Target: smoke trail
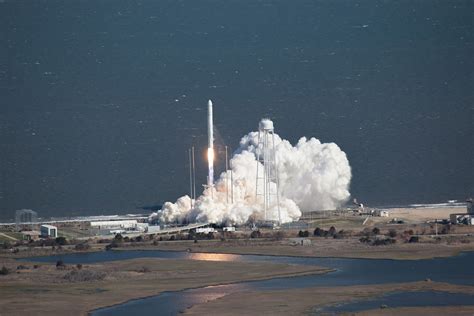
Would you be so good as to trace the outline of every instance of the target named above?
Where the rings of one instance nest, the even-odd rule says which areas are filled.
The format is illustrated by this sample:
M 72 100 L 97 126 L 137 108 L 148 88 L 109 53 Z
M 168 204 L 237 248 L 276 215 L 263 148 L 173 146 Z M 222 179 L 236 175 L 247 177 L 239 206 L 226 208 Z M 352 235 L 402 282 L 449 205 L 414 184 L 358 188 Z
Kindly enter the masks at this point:
M 314 138 L 301 138 L 295 146 L 275 135 L 275 154 L 279 180 L 280 201 L 279 205 L 282 223 L 298 220 L 302 211 L 334 209 L 350 197 L 349 188 L 351 177 L 351 169 L 345 153 L 334 143 L 325 144 Z M 183 196 L 174 203 L 168 202 L 164 204 L 162 210 L 152 214 L 150 218 L 158 218 L 161 222 L 192 221 L 218 223 L 243 224 L 250 221 L 263 219 L 263 208 L 261 200 L 256 198 L 256 179 L 257 167 L 256 152 L 258 144 L 258 132 L 252 132 L 241 139 L 239 148 L 231 159 L 231 164 L 233 175 L 233 203 L 227 203 L 230 185 L 230 172 L 223 172 L 217 181 L 214 188 L 207 188 L 195 202 L 194 208 L 191 210 L 191 200 L 189 196 Z M 267 219 L 278 220 L 278 206 L 275 201 L 267 212 Z

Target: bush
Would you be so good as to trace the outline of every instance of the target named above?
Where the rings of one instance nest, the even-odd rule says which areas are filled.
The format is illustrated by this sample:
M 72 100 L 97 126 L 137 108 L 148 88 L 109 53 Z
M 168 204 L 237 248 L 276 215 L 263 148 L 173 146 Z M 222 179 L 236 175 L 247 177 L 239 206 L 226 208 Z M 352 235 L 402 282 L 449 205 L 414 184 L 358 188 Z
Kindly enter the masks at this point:
M 363 236 L 365 237 L 362 237 L 358 240 L 362 243 L 368 243 L 372 240 L 367 236 Z
M 314 230 L 314 236 L 321 237 L 323 235 L 323 231 L 318 227 Z
M 376 227 L 374 227 L 372 231 L 373 234 L 375 235 L 379 235 L 380 233 L 380 229 Z
M 300 230 L 298 234 L 298 237 L 309 237 L 309 232 L 307 231 L 302 231 Z
M 329 237 L 330 236 L 334 236 L 336 234 L 336 230 L 334 226 L 331 226 L 328 232 Z
M 451 225 L 446 225 L 442 228 L 441 233 L 442 234 L 449 234 L 451 230 Z
M 417 236 L 411 236 L 408 242 L 411 243 L 415 243 L 419 242 L 419 237 Z
M 75 245 L 75 250 L 81 251 L 88 250 L 90 247 L 91 246 L 87 243 L 82 243 Z
M 123 236 L 120 234 L 116 234 L 114 238 L 114 241 L 119 242 L 123 242 Z
M 59 236 L 61 237 L 58 237 L 55 239 L 55 243 L 58 245 L 63 246 L 61 245 L 66 245 L 67 243 L 67 241 L 65 237 Z
M 18 265 L 17 268 L 17 270 L 25 270 L 30 268 L 27 266 L 22 265 Z
M 390 236 L 388 237 L 394 238 L 398 235 L 397 234 L 396 230 L 392 229 L 390 229 L 388 235 Z
M 152 271 L 147 267 L 141 267 L 140 269 L 136 270 L 136 272 L 143 273 L 148 273 Z
M 1 270 L 0 268 L 0 275 L 8 275 L 10 272 L 4 265 Z
M 261 236 L 261 234 L 259 230 L 255 230 L 257 231 L 252 231 L 251 235 L 250 233 L 250 238 L 260 238 Z
M 62 260 L 58 260 L 56 263 L 56 268 L 61 269 L 65 268 L 65 264 L 64 263 Z
M 106 245 L 105 250 L 109 251 L 110 250 L 114 248 L 118 248 L 119 245 L 114 239 L 111 244 Z
M 376 239 L 373 243 L 374 246 L 385 245 L 389 245 L 395 243 L 396 243 L 396 241 L 395 239 L 387 238 L 385 239 Z
M 2 246 L 3 249 L 11 249 L 12 247 L 11 243 L 9 241 L 5 241 Z

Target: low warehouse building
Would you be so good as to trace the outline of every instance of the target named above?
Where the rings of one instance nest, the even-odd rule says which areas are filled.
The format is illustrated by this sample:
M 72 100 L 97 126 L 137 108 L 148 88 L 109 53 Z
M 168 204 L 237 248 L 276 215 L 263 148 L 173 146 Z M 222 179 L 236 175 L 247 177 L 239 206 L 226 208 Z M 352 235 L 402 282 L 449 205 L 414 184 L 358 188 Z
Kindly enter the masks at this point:
M 95 228 L 101 230 L 107 230 L 126 229 L 124 230 L 130 229 L 134 229 L 136 228 L 138 223 L 137 220 L 118 220 L 116 221 L 94 221 L 90 222 L 90 224 L 91 228 Z
M 57 238 L 58 236 L 58 230 L 56 226 L 48 225 L 41 225 L 40 229 L 41 237 L 44 238 L 52 237 L 53 238 Z

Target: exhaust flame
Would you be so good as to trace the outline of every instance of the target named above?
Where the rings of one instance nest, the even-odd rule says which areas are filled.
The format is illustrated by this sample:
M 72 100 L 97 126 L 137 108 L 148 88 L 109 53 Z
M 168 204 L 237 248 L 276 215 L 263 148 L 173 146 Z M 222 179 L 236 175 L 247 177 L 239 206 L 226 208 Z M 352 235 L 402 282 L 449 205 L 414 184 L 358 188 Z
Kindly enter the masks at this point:
M 214 167 L 213 169 L 214 163 L 214 149 L 212 148 L 208 148 L 207 154 L 208 162 L 208 186 L 212 186 L 213 185 L 214 173 Z

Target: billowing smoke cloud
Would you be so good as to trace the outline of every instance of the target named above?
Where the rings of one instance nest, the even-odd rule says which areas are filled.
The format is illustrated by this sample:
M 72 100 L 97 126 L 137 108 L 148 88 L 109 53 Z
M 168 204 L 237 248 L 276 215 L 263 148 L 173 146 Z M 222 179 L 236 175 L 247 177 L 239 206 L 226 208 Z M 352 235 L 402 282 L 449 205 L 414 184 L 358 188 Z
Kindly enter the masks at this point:
M 298 220 L 302 211 L 335 209 L 350 197 L 349 188 L 351 177 L 351 169 L 345 153 L 334 143 L 324 144 L 314 138 L 301 138 L 295 147 L 275 134 L 275 152 L 276 168 L 279 180 L 279 204 L 274 196 L 265 217 L 269 220 L 279 220 L 278 211 L 279 208 L 282 223 Z M 183 196 L 174 203 L 168 202 L 164 204 L 162 210 L 150 216 L 164 222 L 174 222 L 193 221 L 218 223 L 241 224 L 251 221 L 264 219 L 264 210 L 262 196 L 256 196 L 256 183 L 257 165 L 263 169 L 261 162 L 257 163 L 258 141 L 258 132 L 252 132 L 242 138 L 239 148 L 231 159 L 232 177 L 230 171 L 222 173 L 216 183 L 214 188 L 206 188 L 201 197 L 197 198 L 192 209 L 190 196 Z M 231 183 L 233 179 L 233 203 L 229 201 Z M 276 192 L 276 184 L 271 182 L 272 192 Z

